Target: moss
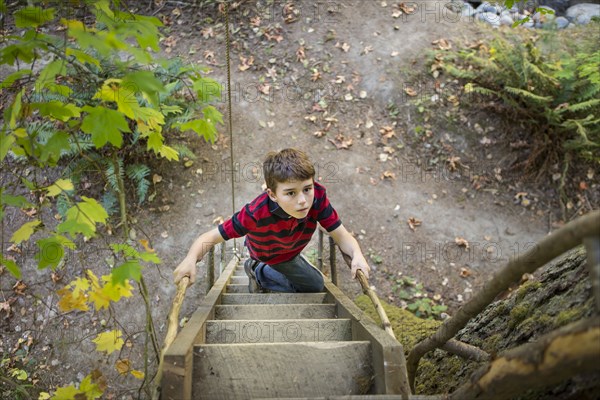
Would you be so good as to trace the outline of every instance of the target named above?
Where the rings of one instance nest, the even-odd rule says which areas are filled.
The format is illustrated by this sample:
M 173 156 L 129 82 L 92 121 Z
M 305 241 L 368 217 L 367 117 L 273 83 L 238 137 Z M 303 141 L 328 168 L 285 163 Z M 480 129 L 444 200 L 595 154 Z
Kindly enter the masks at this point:
M 525 320 L 528 315 L 530 311 L 530 305 L 526 303 L 524 304 L 519 304 L 514 307 L 510 312 L 510 318 L 509 325 L 511 329 L 515 327 Z
M 398 340 L 404 348 L 405 353 L 408 353 L 417 343 L 433 334 L 441 324 L 440 321 L 420 319 L 410 312 L 401 308 L 389 304 L 381 300 L 382 305 L 390 321 L 393 330 Z M 355 303 L 368 315 L 376 322 L 380 321 L 378 316 L 368 296 L 364 295 L 360 295 L 355 299 Z
M 499 346 L 500 342 L 502 339 L 502 335 L 500 334 L 496 334 L 491 336 L 484 341 L 481 346 L 483 350 L 489 353 L 494 353 L 499 351 Z
M 542 283 L 538 281 L 529 281 L 521 285 L 517 291 L 516 298 L 516 302 L 520 302 L 527 294 L 542 287 Z
M 562 311 L 558 314 L 555 320 L 555 327 L 557 328 L 563 326 L 581 319 L 581 318 L 585 311 L 583 307 L 574 308 Z

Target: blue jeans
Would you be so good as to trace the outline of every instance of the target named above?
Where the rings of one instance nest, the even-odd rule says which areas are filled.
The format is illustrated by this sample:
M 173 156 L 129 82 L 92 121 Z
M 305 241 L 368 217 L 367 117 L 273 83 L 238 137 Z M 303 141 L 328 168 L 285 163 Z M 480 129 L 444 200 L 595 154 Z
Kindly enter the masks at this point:
M 324 289 L 324 281 L 321 272 L 314 268 L 303 256 L 299 255 L 290 260 L 282 263 L 272 265 L 268 265 L 260 261 L 255 269 L 255 273 L 257 281 L 262 288 L 277 292 L 303 292 L 307 293 L 314 292 L 322 292 Z

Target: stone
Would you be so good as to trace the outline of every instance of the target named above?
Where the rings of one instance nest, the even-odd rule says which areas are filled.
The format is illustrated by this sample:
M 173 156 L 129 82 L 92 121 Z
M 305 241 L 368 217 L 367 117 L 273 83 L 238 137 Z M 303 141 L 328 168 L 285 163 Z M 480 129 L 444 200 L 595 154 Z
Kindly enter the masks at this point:
M 569 20 L 566 18 L 562 16 L 556 18 L 554 22 L 555 27 L 558 29 L 565 29 L 569 24 Z
M 571 22 L 582 25 L 583 24 L 588 24 L 594 16 L 600 17 L 600 4 L 585 3 L 581 3 L 573 6 L 568 9 L 566 13 L 566 18 Z
M 486 12 L 478 14 L 478 19 L 481 21 L 487 22 L 489 24 L 496 27 L 501 25 L 500 24 L 500 18 L 497 14 L 489 12 Z

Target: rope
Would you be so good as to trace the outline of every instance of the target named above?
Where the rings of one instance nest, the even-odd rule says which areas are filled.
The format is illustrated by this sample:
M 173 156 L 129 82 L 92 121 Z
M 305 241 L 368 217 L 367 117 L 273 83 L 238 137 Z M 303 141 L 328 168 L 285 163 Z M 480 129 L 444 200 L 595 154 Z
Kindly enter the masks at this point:
M 230 40 L 228 5 L 227 1 L 223 2 L 224 7 L 226 39 L 226 53 L 227 75 L 227 87 L 228 109 L 228 125 L 230 140 L 230 160 L 231 182 L 232 213 L 232 215 L 236 213 L 235 200 L 235 189 L 234 182 L 235 178 L 234 171 L 234 162 L 232 116 L 231 84 L 230 52 L 231 45 Z M 233 245 L 234 253 L 237 248 L 235 239 L 234 240 Z

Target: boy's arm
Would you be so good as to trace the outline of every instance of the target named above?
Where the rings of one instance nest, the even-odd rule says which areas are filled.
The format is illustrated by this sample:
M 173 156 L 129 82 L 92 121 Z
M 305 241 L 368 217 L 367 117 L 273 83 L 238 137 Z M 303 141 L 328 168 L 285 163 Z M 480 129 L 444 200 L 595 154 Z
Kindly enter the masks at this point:
M 341 225 L 329 233 L 342 252 L 350 256 L 352 260 L 351 265 L 351 269 L 352 279 L 355 279 L 357 270 L 361 270 L 368 279 L 370 268 L 355 238 L 347 231 L 343 225 Z
M 184 259 L 174 271 L 174 281 L 176 284 L 185 276 L 189 276 L 191 284 L 195 281 L 196 273 L 197 273 L 196 266 L 197 261 L 203 258 L 206 253 L 214 246 L 225 241 L 217 227 L 199 236 L 193 244 L 188 252 L 187 256 Z

